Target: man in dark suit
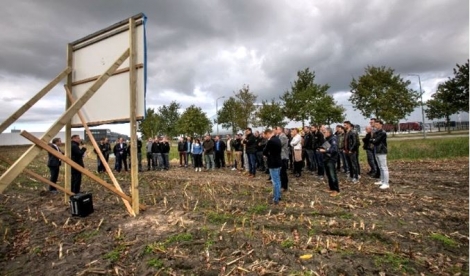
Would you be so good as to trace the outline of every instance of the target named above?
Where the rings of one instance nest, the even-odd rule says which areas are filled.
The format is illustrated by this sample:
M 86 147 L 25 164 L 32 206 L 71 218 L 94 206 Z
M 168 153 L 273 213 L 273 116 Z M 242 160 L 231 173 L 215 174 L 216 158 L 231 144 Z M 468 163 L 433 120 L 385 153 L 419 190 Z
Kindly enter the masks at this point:
M 71 138 L 72 142 L 71 143 L 71 158 L 74 162 L 83 167 L 84 167 L 83 157 L 86 151 L 86 147 L 80 147 L 81 143 L 81 140 L 79 135 L 73 135 Z M 81 172 L 73 168 L 71 168 L 71 191 L 76 194 L 80 193 L 81 179 Z
M 124 142 L 122 137 L 119 137 L 118 141 L 115 145 L 113 151 L 115 155 L 115 159 L 116 165 L 115 167 L 117 172 L 121 172 L 122 168 L 123 163 L 124 165 L 124 169 L 127 173 L 128 169 L 127 164 L 127 152 L 128 154 L 127 144 Z
M 48 153 L 48 159 L 47 166 L 49 167 L 50 173 L 50 181 L 54 183 L 57 183 L 60 168 L 61 164 L 61 160 L 50 153 Z M 50 146 L 54 149 L 63 154 L 64 153 L 60 150 L 59 146 L 61 143 L 61 139 L 59 138 L 54 138 L 51 143 Z M 57 193 L 57 189 L 53 186 L 49 186 L 49 191 L 53 193 Z
M 282 165 L 282 157 L 281 159 L 282 145 L 280 139 L 275 135 L 271 129 L 267 129 L 264 131 L 264 135 L 267 140 L 266 146 L 263 151 L 263 155 L 267 157 L 267 164 L 270 174 L 273 185 L 273 204 L 278 205 L 281 198 L 281 185 L 280 172 Z
M 214 159 L 215 167 L 218 168 L 225 168 L 225 154 L 226 146 L 225 142 L 221 140 L 219 136 L 216 136 L 215 139 L 214 152 L 215 154 Z

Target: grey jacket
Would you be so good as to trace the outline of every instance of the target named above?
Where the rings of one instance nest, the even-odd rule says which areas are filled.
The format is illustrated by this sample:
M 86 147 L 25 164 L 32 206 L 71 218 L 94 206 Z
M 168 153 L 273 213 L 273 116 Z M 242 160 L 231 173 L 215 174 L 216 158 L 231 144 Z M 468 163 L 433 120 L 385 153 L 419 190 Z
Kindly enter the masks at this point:
M 279 135 L 278 136 L 281 142 L 282 147 L 281 154 L 281 159 L 286 160 L 284 159 L 289 159 L 289 147 L 288 149 L 289 143 L 288 138 L 285 133 L 282 133 Z

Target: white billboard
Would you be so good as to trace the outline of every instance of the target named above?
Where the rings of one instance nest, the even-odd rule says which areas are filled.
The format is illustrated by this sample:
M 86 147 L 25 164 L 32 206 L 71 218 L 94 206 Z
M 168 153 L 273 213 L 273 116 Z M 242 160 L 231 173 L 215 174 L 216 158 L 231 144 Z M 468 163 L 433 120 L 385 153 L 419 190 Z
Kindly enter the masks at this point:
M 81 97 L 106 70 L 130 47 L 129 20 L 124 20 L 109 27 L 71 43 L 73 51 L 72 92 L 74 99 Z M 86 121 L 89 126 L 114 123 L 124 123 L 130 121 L 130 95 L 129 72 L 129 60 L 128 58 L 81 109 Z M 146 74 L 146 43 L 145 28 L 146 18 L 144 14 L 140 14 L 133 17 L 136 23 L 135 32 L 136 69 L 137 73 L 137 107 L 136 114 L 137 120 L 143 119 L 145 112 Z M 72 127 L 83 127 L 79 118 L 76 114 L 72 120 Z

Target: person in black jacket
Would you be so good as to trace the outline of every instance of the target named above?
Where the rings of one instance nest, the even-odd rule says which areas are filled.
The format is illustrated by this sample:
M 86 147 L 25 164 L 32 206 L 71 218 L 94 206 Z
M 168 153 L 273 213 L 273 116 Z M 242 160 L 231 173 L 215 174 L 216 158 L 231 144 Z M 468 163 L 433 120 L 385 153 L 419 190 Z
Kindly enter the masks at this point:
M 179 167 L 187 167 L 187 154 L 188 150 L 187 146 L 188 146 L 186 138 L 180 137 L 179 138 L 179 139 L 177 147 L 179 154 L 179 163 L 180 163 Z
M 315 153 L 313 149 L 313 138 L 312 131 L 311 131 L 313 127 L 311 128 L 305 125 L 304 130 L 304 145 L 303 147 L 305 150 L 308 162 L 308 170 L 313 172 L 313 171 L 317 170 L 314 155 Z
M 127 164 L 127 156 L 128 148 L 127 150 L 128 145 L 124 141 L 122 137 L 119 137 L 117 142 L 114 147 L 113 152 L 114 152 L 116 165 L 115 166 L 117 172 L 121 172 L 122 168 L 123 164 L 124 165 L 124 169 L 127 173 L 128 169 Z
M 336 165 L 337 160 L 339 155 L 338 154 L 338 143 L 336 138 L 333 134 L 332 129 L 328 127 L 323 131 L 325 139 L 325 143 L 320 147 L 318 151 L 324 155 L 323 157 L 324 165 L 326 173 L 328 180 L 329 187 L 328 191 L 331 197 L 334 197 L 338 195 L 340 191 L 339 188 L 339 184 L 337 176 Z
M 313 127 L 312 125 L 313 145 L 313 149 L 315 152 L 315 159 L 317 166 L 317 176 L 321 179 L 323 179 L 325 174 L 324 169 L 323 154 L 320 152 L 318 150 L 324 142 L 325 141 L 323 133 L 319 130 L 320 126 L 314 125 Z
M 161 153 L 163 161 L 164 169 L 165 170 L 169 170 L 170 164 L 169 159 L 170 145 L 167 137 L 165 136 L 164 136 L 161 142 Z
M 375 125 L 376 129 L 377 129 L 371 141 L 375 148 L 377 162 L 379 166 L 380 172 L 380 181 L 374 183 L 377 185 L 380 185 L 380 189 L 389 189 L 389 173 L 387 163 L 387 155 L 388 151 L 387 146 L 387 133 L 383 129 L 383 122 L 379 120 L 376 120 Z
M 97 172 L 100 173 L 104 172 L 105 170 L 105 169 L 104 165 L 99 156 L 95 148 L 94 151 L 96 153 L 97 165 Z M 104 156 L 106 148 L 105 142 L 105 138 L 104 137 L 100 139 L 100 143 L 98 145 L 99 150 L 100 150 L 103 155 L 104 158 L 105 154 Z
M 253 178 L 256 176 L 256 145 L 256 138 L 253 134 L 251 128 L 246 128 L 245 133 L 245 138 L 243 142 L 246 146 L 246 151 L 248 159 L 248 164 L 249 172 L 248 177 Z
M 263 155 L 263 151 L 265 146 L 267 142 L 267 140 L 264 136 L 263 138 L 264 135 L 259 133 L 259 131 L 257 131 L 255 132 L 256 144 L 256 151 L 257 165 L 257 169 L 260 171 L 265 171 L 266 169 L 264 160 Z
M 273 203 L 277 205 L 281 199 L 281 189 L 280 170 L 282 166 L 282 161 L 281 157 L 282 147 L 280 139 L 275 135 L 274 135 L 272 130 L 267 129 L 263 132 L 267 141 L 266 145 L 263 151 L 263 155 L 267 157 L 267 164 L 270 174 L 273 185 Z
M 366 126 L 366 134 L 364 138 L 362 139 L 363 143 L 363 149 L 365 150 L 367 157 L 367 161 L 370 168 L 370 170 L 367 174 L 370 176 L 373 176 L 377 174 L 377 169 L 376 164 L 374 151 L 374 147 L 372 143 L 371 144 L 372 134 L 372 127 L 370 126 Z
M 219 169 L 220 167 L 225 168 L 225 155 L 226 145 L 224 141 L 220 139 L 221 138 L 217 135 L 215 138 L 214 149 L 214 159 L 215 167 Z
M 50 171 L 50 181 L 54 183 L 57 183 L 60 168 L 61 164 L 61 160 L 50 153 L 48 153 L 48 160 L 47 165 Z M 51 143 L 50 146 L 54 149 L 63 154 L 64 153 L 60 150 L 59 146 L 61 143 L 61 139 L 59 138 L 54 138 Z M 49 186 L 49 191 L 53 193 L 57 193 L 57 189 L 53 186 Z
M 354 130 L 350 121 L 345 121 L 344 124 L 345 132 L 346 130 L 344 141 L 344 151 L 346 155 L 346 160 L 348 164 L 349 170 L 349 175 L 353 183 L 358 183 L 358 161 L 357 156 L 359 145 L 357 139 L 357 134 Z
M 243 161 L 242 155 L 243 157 L 243 147 L 242 142 L 241 133 L 238 133 L 235 138 L 232 145 L 234 150 L 234 168 L 231 170 L 237 170 L 241 171 L 243 166 L 242 159 Z
M 73 135 L 71 138 L 72 142 L 71 143 L 71 158 L 74 162 L 83 167 L 84 167 L 84 165 L 83 158 L 86 151 L 86 147 L 80 147 L 81 144 L 81 140 L 79 135 Z M 76 194 L 80 193 L 81 181 L 81 172 L 73 168 L 71 168 L 71 191 Z

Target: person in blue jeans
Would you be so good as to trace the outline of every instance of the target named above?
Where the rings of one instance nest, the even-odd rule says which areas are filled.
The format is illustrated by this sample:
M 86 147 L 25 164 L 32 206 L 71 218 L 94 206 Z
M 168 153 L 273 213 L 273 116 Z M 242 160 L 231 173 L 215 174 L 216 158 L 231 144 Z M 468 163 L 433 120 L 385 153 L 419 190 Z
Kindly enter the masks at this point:
M 275 135 L 271 129 L 267 129 L 264 131 L 264 135 L 267 140 L 266 146 L 263 151 L 263 156 L 267 157 L 267 164 L 273 185 L 273 202 L 276 206 L 281 199 L 281 185 L 280 172 L 282 165 L 282 157 L 281 159 L 282 145 L 280 139 Z

